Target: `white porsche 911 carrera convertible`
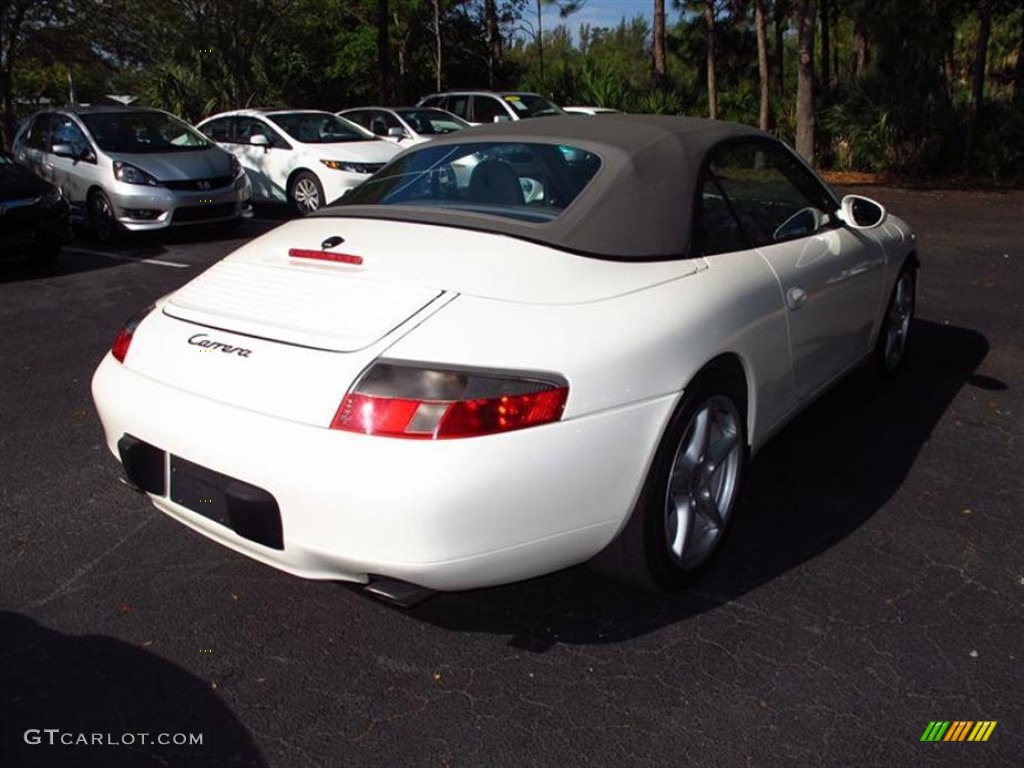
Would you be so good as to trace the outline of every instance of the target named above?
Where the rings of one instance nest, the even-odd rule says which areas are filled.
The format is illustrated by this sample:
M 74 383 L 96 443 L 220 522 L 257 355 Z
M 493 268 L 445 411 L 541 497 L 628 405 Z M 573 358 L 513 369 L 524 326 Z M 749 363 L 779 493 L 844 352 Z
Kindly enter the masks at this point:
M 441 138 L 403 153 L 338 203 L 254 240 L 127 322 L 94 376 L 93 393 L 109 446 L 128 477 L 162 511 L 226 546 L 301 577 L 362 582 L 397 600 L 421 590 L 458 590 L 512 582 L 593 560 L 627 580 L 668 591 L 691 582 L 713 557 L 733 516 L 746 462 L 779 428 L 842 376 L 867 361 L 889 375 L 901 364 L 913 314 L 918 263 L 914 235 L 906 224 L 866 197 L 837 198 L 790 148 L 766 134 L 740 125 L 684 118 L 609 115 L 597 121 L 567 117 L 491 125 Z

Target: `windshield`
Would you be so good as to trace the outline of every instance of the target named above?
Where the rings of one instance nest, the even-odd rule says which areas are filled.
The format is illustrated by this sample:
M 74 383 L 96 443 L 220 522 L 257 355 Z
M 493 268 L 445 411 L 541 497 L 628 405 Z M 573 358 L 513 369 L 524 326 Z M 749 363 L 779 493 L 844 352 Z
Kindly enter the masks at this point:
M 546 99 L 536 94 L 522 93 L 524 94 L 506 94 L 501 97 L 510 105 L 520 118 L 531 117 L 561 115 L 566 114 L 562 109 Z
M 596 154 L 572 146 L 536 143 L 468 142 L 453 145 L 437 146 L 428 143 L 421 148 L 405 153 L 340 200 L 336 205 L 393 205 L 440 208 L 510 218 L 535 223 L 552 221 L 575 199 L 602 164 Z
M 455 115 L 439 109 L 423 108 L 419 109 L 412 109 L 394 110 L 415 132 L 421 135 L 436 135 L 450 133 L 470 127 L 470 124 Z
M 84 114 L 79 116 L 101 150 L 114 153 L 160 153 L 201 150 L 212 146 L 211 142 L 181 120 L 165 113 L 155 112 L 128 112 Z
M 297 112 L 266 115 L 269 119 L 296 141 L 312 144 L 378 140 L 376 136 L 350 121 L 326 112 Z

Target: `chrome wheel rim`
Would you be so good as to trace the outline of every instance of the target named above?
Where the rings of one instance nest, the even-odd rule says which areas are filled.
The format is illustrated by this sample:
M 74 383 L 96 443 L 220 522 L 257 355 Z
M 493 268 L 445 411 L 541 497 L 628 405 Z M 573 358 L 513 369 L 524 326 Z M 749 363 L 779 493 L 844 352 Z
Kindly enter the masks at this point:
M 908 272 L 904 272 L 899 278 L 896 285 L 893 297 L 887 312 L 883 355 L 886 370 L 893 370 L 898 366 L 904 356 L 914 304 L 914 283 L 912 275 Z
M 295 205 L 301 213 L 306 213 L 317 210 L 320 206 L 320 194 L 315 181 L 306 177 L 297 180 L 293 189 L 293 197 Z
M 665 539 L 672 562 L 681 569 L 693 569 L 706 561 L 715 550 L 724 532 L 736 498 L 743 449 L 740 415 L 734 403 L 727 397 L 718 395 L 703 403 L 688 423 L 673 460 L 666 494 L 665 513 Z
M 109 239 L 112 233 L 114 224 L 113 219 L 113 211 L 109 202 L 104 195 L 98 194 L 93 197 L 90 211 L 93 230 L 97 238 L 102 242 L 104 242 Z

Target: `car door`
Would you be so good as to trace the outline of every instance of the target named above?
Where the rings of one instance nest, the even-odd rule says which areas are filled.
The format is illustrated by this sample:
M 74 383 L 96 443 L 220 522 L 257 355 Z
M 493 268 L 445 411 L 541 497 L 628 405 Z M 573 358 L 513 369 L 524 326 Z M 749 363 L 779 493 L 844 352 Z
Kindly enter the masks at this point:
M 286 201 L 288 178 L 294 166 L 292 146 L 281 137 L 277 131 L 261 119 L 247 116 L 235 117 L 235 125 L 233 150 L 249 174 L 255 196 L 260 199 L 274 201 Z M 258 136 L 264 136 L 268 140 L 266 145 L 253 144 L 253 139 Z
M 51 117 L 50 113 L 39 113 L 32 118 L 32 122 L 16 142 L 13 153 L 18 161 L 37 175 L 50 182 L 52 178 L 52 167 L 45 167 L 47 162 L 46 151 L 49 140 L 49 128 Z
M 717 222 L 703 225 L 708 243 L 704 250 L 723 252 L 753 247 L 769 265 L 776 276 L 787 321 L 795 393 L 807 398 L 869 352 L 873 325 L 882 296 L 884 253 L 875 239 L 843 226 L 837 216 L 838 205 L 835 198 L 787 147 L 774 141 L 759 138 L 729 143 L 713 153 L 703 175 L 702 215 Z
M 75 208 L 84 210 L 89 190 L 94 186 L 101 183 L 96 150 L 79 125 L 68 114 L 54 113 L 51 118 L 46 158 L 46 164 L 51 175 L 49 180 L 61 189 L 64 195 Z M 57 148 L 70 148 L 71 155 L 59 152 Z

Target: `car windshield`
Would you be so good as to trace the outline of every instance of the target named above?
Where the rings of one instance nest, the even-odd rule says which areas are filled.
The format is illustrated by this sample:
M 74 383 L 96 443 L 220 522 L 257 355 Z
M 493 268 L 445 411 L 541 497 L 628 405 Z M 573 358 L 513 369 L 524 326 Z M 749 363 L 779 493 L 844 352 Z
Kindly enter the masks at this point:
M 102 151 L 117 153 L 161 153 L 202 150 L 212 146 L 211 142 L 184 122 L 168 114 L 155 112 L 119 112 L 87 114 L 79 116 Z
M 267 117 L 296 141 L 313 144 L 377 140 L 376 136 L 350 121 L 326 112 L 297 112 L 272 114 Z
M 470 124 L 455 115 L 439 109 L 423 108 L 419 109 L 394 110 L 416 133 L 423 135 L 434 135 L 450 133 L 470 127 Z
M 430 207 L 510 218 L 533 223 L 543 223 L 553 220 L 576 198 L 600 167 L 600 158 L 591 152 L 567 145 L 535 143 L 467 142 L 440 146 L 428 144 L 402 155 L 340 200 L 336 205 L 376 205 Z
M 520 118 L 531 117 L 561 115 L 566 114 L 562 109 L 546 99 L 536 94 L 522 93 L 524 94 L 506 94 L 501 97 L 510 105 Z

